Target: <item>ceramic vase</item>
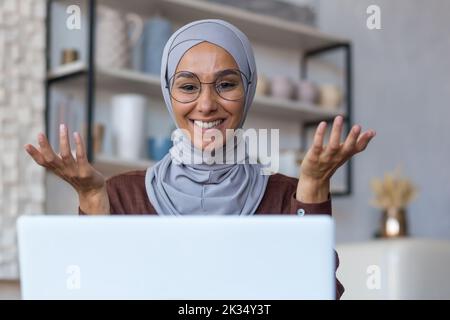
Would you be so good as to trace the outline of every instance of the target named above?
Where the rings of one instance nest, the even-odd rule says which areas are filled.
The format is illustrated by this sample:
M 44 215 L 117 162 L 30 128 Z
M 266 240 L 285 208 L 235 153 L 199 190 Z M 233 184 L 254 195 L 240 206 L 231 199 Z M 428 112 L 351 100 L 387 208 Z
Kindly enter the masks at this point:
M 407 236 L 408 232 L 407 227 L 406 215 L 406 211 L 404 208 L 400 208 L 392 207 L 384 210 L 382 214 L 381 229 L 379 233 L 381 237 L 388 238 L 402 237 Z
M 112 97 L 112 108 L 113 138 L 116 154 L 119 158 L 129 160 L 137 160 L 143 158 L 144 154 L 143 150 L 146 134 L 146 129 L 145 125 L 147 104 L 147 99 L 143 96 L 135 94 L 121 94 Z
M 116 10 L 101 4 L 98 8 L 98 22 L 96 28 L 96 37 L 97 41 L 96 56 L 96 62 L 98 66 L 106 68 L 128 68 L 130 65 L 131 54 L 130 49 L 139 38 L 143 31 L 143 22 L 138 15 L 130 13 L 128 14 L 123 14 Z M 134 31 L 130 37 L 129 31 L 132 25 Z
M 292 80 L 288 77 L 283 75 L 277 75 L 279 76 L 274 76 L 271 81 L 271 96 L 282 99 L 292 99 L 294 95 L 294 88 Z
M 144 51 L 143 60 L 143 71 L 147 73 L 152 74 L 159 75 L 161 71 L 161 62 L 163 50 L 166 43 L 170 37 L 172 33 L 172 25 L 170 21 L 161 17 L 157 16 L 149 19 L 145 22 L 144 32 L 143 53 Z
M 297 88 L 296 96 L 298 100 L 304 102 L 304 103 L 315 104 L 318 102 L 319 98 L 319 90 L 317 86 L 313 83 L 309 81 L 305 80 L 300 80 L 297 84 L 296 90 Z
M 342 100 L 342 96 L 341 92 L 337 86 L 335 85 L 329 84 L 325 84 L 320 86 L 320 106 L 326 109 L 337 109 L 340 105 Z
M 270 90 L 270 84 L 269 80 L 265 75 L 261 74 L 262 75 L 258 75 L 258 77 L 255 95 L 260 96 L 265 96 L 269 94 Z

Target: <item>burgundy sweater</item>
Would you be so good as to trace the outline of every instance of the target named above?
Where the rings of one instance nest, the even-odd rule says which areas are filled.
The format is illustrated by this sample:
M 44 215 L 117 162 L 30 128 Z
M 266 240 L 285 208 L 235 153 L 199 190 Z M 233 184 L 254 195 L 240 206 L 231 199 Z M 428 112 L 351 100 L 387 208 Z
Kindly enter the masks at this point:
M 324 214 L 331 215 L 332 211 L 330 194 L 327 201 L 320 203 L 303 203 L 296 200 L 295 195 L 298 183 L 298 179 L 285 176 L 281 174 L 270 175 L 264 196 L 255 213 L 256 214 L 284 214 L 293 215 Z M 157 213 L 150 201 L 147 194 L 145 186 L 145 170 L 131 171 L 111 177 L 106 181 L 107 189 L 110 205 L 110 213 L 120 215 L 120 214 L 137 215 L 152 215 Z M 338 300 L 345 290 L 342 285 L 336 278 L 336 296 Z M 335 251 L 336 263 L 336 270 L 339 265 L 339 261 L 337 253 Z M 87 214 L 79 209 L 79 213 L 82 215 Z

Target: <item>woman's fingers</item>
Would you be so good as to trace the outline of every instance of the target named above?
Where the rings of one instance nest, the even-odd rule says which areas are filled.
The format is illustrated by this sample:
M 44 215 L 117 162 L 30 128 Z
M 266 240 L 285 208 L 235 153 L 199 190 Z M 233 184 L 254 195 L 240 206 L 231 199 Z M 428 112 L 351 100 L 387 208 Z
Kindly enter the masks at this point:
M 55 154 L 46 137 L 42 133 L 38 135 L 39 146 L 39 150 L 29 144 L 24 146 L 26 150 L 38 164 L 52 170 L 58 176 L 67 182 L 79 193 L 91 192 L 93 190 L 101 190 L 105 185 L 105 178 L 89 164 L 82 139 L 78 133 L 74 133 L 74 137 L 76 146 L 76 161 L 72 155 L 69 141 L 68 130 L 66 126 L 60 126 L 60 141 L 61 157 Z
M 334 120 L 329 142 L 328 146 L 327 147 L 326 152 L 331 155 L 337 154 L 340 148 L 340 142 L 343 123 L 343 117 L 341 116 L 337 116 Z
M 375 136 L 376 132 L 374 130 L 370 130 L 361 135 L 361 125 L 354 125 L 350 131 L 344 143 L 340 142 L 343 125 L 343 116 L 337 116 L 334 120 L 329 142 L 325 150 L 324 155 L 331 156 L 342 153 L 346 156 L 350 156 L 356 153 L 363 151 L 367 146 L 371 139 Z M 314 137 L 312 149 L 314 155 L 320 156 L 324 148 L 323 146 L 323 142 L 326 129 L 326 122 L 321 122 L 317 128 Z
M 74 134 L 73 134 L 76 146 L 76 159 L 78 166 L 81 175 L 84 176 L 88 175 L 90 171 L 90 166 L 87 157 L 83 140 L 82 140 L 81 136 L 78 132 L 74 132 Z
M 361 130 L 361 126 L 358 125 L 354 125 L 351 130 L 346 139 L 343 146 L 343 151 L 345 155 L 351 155 L 355 153 L 355 150 L 356 142 Z
M 360 136 L 356 143 L 356 147 L 355 148 L 357 153 L 362 151 L 365 150 L 365 149 L 370 141 L 376 134 L 377 133 L 373 130 L 369 130 Z
M 38 134 L 38 139 L 39 145 L 41 149 L 41 153 L 43 156 L 47 164 L 51 167 L 57 169 L 62 169 L 64 165 L 60 157 L 56 155 L 52 148 L 51 147 L 47 139 L 43 133 Z
M 73 134 L 76 146 L 76 158 L 79 165 L 82 165 L 88 163 L 84 145 L 84 143 L 79 133 L 78 132 L 74 132 L 74 134 Z
M 47 164 L 43 156 L 33 145 L 29 144 L 28 144 L 24 146 L 25 149 L 35 162 L 44 167 L 47 167 Z
M 61 124 L 60 127 L 60 153 L 62 160 L 64 163 L 66 167 L 74 167 L 75 165 L 75 161 L 72 155 L 69 139 L 68 135 L 68 131 L 67 127 L 63 124 Z
M 322 151 L 325 131 L 327 125 L 326 122 L 322 121 L 318 126 L 315 132 L 315 134 L 313 139 L 313 143 L 312 150 L 314 155 L 319 156 Z

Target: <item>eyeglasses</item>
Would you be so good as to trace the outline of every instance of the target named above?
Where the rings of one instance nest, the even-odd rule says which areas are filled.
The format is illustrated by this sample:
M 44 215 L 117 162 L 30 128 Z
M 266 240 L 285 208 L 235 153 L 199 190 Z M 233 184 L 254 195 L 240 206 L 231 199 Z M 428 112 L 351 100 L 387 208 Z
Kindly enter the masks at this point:
M 170 94 L 173 99 L 181 103 L 189 103 L 195 101 L 200 96 L 201 92 L 202 84 L 214 84 L 215 92 L 222 98 L 229 101 L 235 101 L 239 100 L 245 96 L 245 88 L 244 83 L 250 84 L 251 83 L 243 73 L 239 70 L 232 69 L 228 69 L 220 72 L 218 76 L 214 82 L 201 82 L 196 74 L 188 71 L 180 71 L 176 73 L 169 79 L 169 84 L 165 87 L 169 89 Z

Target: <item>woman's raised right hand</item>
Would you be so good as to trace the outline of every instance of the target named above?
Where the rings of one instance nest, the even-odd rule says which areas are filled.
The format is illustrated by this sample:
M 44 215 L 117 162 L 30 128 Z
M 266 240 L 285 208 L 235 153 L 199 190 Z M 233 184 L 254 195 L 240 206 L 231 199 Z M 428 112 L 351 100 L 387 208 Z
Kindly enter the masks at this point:
M 75 132 L 74 137 L 76 148 L 76 156 L 74 159 L 69 142 L 68 129 L 64 124 L 60 124 L 60 154 L 55 154 L 45 135 L 41 133 L 38 136 L 39 150 L 30 144 L 24 145 L 25 149 L 37 164 L 49 169 L 72 186 L 78 194 L 80 202 L 80 207 L 84 212 L 94 214 L 109 213 L 109 202 L 106 190 L 106 185 L 104 176 L 91 165 L 88 161 L 83 141 L 79 133 Z

